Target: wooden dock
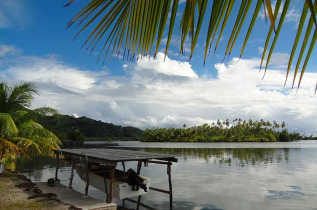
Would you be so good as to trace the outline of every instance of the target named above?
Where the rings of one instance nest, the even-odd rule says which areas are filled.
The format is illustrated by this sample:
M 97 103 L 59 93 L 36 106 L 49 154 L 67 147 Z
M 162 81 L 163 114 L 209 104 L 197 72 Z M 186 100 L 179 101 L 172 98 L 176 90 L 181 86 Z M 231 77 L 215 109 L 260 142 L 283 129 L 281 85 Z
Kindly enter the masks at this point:
M 121 163 L 124 171 L 125 171 L 125 162 L 129 162 L 133 161 L 137 162 L 137 173 L 139 176 L 143 163 L 145 167 L 149 164 L 159 164 L 167 166 L 167 172 L 169 188 L 168 190 L 164 189 L 160 189 L 155 187 L 149 187 L 149 190 L 155 191 L 163 193 L 168 194 L 170 199 L 170 209 L 173 210 L 172 182 L 171 175 L 171 170 L 172 162 L 178 162 L 178 159 L 173 155 L 166 154 L 152 153 L 140 151 L 125 150 L 113 149 L 61 149 L 59 150 L 55 150 L 56 158 L 56 167 L 55 180 L 58 180 L 58 176 L 59 162 L 61 156 L 66 161 L 70 162 L 71 166 L 71 173 L 70 177 L 69 188 L 73 187 L 72 186 L 73 176 L 75 167 L 77 163 L 84 164 L 86 169 L 85 168 L 86 178 L 85 177 L 86 184 L 85 191 L 85 195 L 88 195 L 89 179 L 89 174 L 92 167 L 101 167 L 109 171 L 110 186 L 108 187 L 110 188 L 109 192 L 106 192 L 107 196 L 107 202 L 111 203 L 113 198 L 115 177 L 115 171 L 118 163 Z M 138 210 L 140 206 L 149 209 L 153 209 L 145 204 L 141 203 L 141 195 L 139 195 L 137 201 L 133 200 L 129 198 L 124 199 L 123 201 L 128 201 L 137 203 L 136 209 Z
M 117 209 L 117 205 L 113 203 L 106 203 L 100 200 L 98 200 L 88 196 L 84 196 L 84 195 L 57 182 L 55 182 L 55 186 L 53 187 L 49 187 L 46 182 L 44 183 L 36 183 L 36 186 L 40 188 L 43 192 L 44 193 L 53 193 L 57 195 L 57 199 L 59 199 L 62 203 L 66 204 L 85 210 L 115 210 Z

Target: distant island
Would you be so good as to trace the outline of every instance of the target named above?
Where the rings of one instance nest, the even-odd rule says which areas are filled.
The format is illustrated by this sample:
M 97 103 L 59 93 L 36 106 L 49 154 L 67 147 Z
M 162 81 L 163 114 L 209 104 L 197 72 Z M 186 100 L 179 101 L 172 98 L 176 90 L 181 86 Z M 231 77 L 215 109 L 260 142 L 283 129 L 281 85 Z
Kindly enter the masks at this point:
M 200 126 L 188 127 L 185 125 L 181 128 L 160 128 L 146 129 L 143 133 L 141 141 L 146 142 L 286 142 L 302 140 L 317 140 L 317 137 L 311 136 L 307 137 L 297 132 L 288 132 L 285 121 L 279 124 L 275 121 L 271 122 L 262 120 L 258 121 L 235 119 L 231 124 L 229 120 L 223 121 L 218 120 L 217 122 L 210 125 L 206 124 Z
M 244 121 L 240 119 L 235 119 L 231 124 L 229 120 L 223 121 L 217 120 L 217 122 L 210 124 L 206 124 L 199 126 L 188 127 L 185 125 L 181 128 L 155 128 L 142 130 L 138 128 L 130 126 L 122 126 L 95 120 L 85 117 L 77 117 L 57 114 L 57 115 L 43 117 L 39 120 L 42 125 L 51 131 L 63 142 L 67 140 L 80 141 L 128 141 L 155 142 L 278 142 L 284 142 L 302 140 L 317 140 L 317 137 L 311 136 L 305 136 L 297 132 L 287 132 L 285 121 L 280 124 L 274 121 L 272 122 L 262 120 L 260 121 Z

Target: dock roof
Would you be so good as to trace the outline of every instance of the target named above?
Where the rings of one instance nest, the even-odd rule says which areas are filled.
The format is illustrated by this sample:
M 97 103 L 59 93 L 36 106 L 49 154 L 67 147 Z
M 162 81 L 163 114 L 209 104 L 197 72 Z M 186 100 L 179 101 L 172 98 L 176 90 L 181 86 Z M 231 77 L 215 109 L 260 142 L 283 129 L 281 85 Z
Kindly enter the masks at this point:
M 55 150 L 65 156 L 67 156 L 77 157 L 77 158 L 81 157 L 85 158 L 86 157 L 90 160 L 97 160 L 97 159 L 105 161 L 113 162 L 136 161 L 140 161 L 159 160 L 163 160 L 167 161 L 176 162 L 178 161 L 175 155 L 145 152 L 141 151 L 113 149 L 61 149 L 59 150 Z

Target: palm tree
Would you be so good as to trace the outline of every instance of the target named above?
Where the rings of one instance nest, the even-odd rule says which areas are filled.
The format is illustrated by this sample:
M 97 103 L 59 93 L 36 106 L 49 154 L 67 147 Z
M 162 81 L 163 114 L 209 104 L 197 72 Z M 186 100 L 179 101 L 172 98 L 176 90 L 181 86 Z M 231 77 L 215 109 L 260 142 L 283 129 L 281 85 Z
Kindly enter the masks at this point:
M 209 18 L 209 24 L 205 41 L 204 63 L 213 43 L 215 43 L 214 51 L 216 51 L 224 30 L 226 27 L 229 17 L 234 15 L 235 19 L 235 23 L 231 31 L 231 34 L 226 46 L 225 57 L 230 55 L 242 28 L 246 21 L 246 17 L 249 13 L 253 14 L 252 18 L 249 22 L 249 26 L 240 52 L 240 58 L 241 58 L 253 28 L 256 20 L 260 13 L 261 8 L 264 8 L 265 17 L 269 19 L 271 26 L 267 34 L 267 38 L 264 47 L 260 69 L 267 54 L 265 69 L 266 72 L 289 7 L 291 4 L 291 0 L 276 0 L 274 12 L 270 0 L 244 0 L 240 1 L 230 0 L 186 0 L 185 8 L 181 11 L 178 7 L 180 0 L 123 0 L 119 1 L 109 0 L 92 0 L 69 21 L 68 28 L 79 21 L 78 26 L 82 26 L 75 38 L 89 26 L 100 20 L 89 35 L 84 44 L 92 54 L 98 44 L 101 44 L 100 54 L 98 60 L 103 57 L 104 62 L 109 51 L 110 51 L 110 59 L 122 53 L 124 57 L 132 59 L 153 54 L 156 56 L 160 46 L 164 32 L 167 31 L 167 38 L 165 51 L 165 55 L 167 54 L 172 38 L 177 13 L 181 13 L 182 17 L 179 28 L 181 33 L 180 46 L 180 53 L 184 54 L 184 45 L 186 39 L 189 35 L 191 46 L 189 57 L 191 60 L 201 30 L 203 21 Z M 316 26 L 303 65 L 298 84 L 299 87 L 312 51 L 317 39 L 317 23 L 316 19 L 317 9 L 317 0 L 306 0 L 302 1 L 303 7 L 299 23 L 292 50 L 290 56 L 286 76 L 287 80 L 293 60 L 302 32 L 306 31 L 298 57 L 293 80 L 293 86 L 307 45 L 308 39 L 311 35 L 313 26 Z M 251 6 L 254 1 L 256 4 L 253 11 L 250 10 Z M 71 4 L 76 0 L 71 0 L 65 7 Z M 305 20 L 309 17 L 309 23 L 305 25 Z M 105 43 L 100 43 L 103 37 L 105 37 Z M 271 36 L 274 30 L 273 39 L 271 42 Z M 210 1 L 211 9 L 207 6 Z M 205 15 L 206 10 L 211 12 Z M 279 17 L 279 11 L 283 11 Z M 233 11 L 238 11 L 235 15 Z M 168 21 L 170 26 L 166 26 Z M 236 7 L 240 9 L 232 9 Z M 219 34 L 217 38 L 215 34 Z M 269 53 L 265 52 L 269 49 Z M 123 52 L 120 51 L 124 48 Z
M 32 110 L 30 109 L 31 103 L 34 98 L 34 94 L 37 94 L 37 90 L 34 84 L 30 83 L 24 83 L 10 87 L 4 83 L 0 83 L 0 160 L 12 157 L 14 158 L 21 155 L 29 157 L 35 155 L 47 155 L 51 153 L 52 149 L 58 149 L 61 143 L 57 137 L 51 132 L 42 127 L 39 123 L 36 122 L 37 118 L 42 116 L 56 114 L 57 110 L 47 107 L 39 108 Z

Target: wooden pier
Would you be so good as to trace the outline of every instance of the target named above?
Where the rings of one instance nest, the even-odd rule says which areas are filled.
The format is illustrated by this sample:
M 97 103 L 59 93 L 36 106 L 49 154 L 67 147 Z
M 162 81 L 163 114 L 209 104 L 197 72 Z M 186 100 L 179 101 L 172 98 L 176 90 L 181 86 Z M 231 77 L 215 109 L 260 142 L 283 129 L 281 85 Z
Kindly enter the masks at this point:
M 100 200 L 98 200 L 88 196 L 85 196 L 81 193 L 67 187 L 57 182 L 55 182 L 54 187 L 51 187 L 46 184 L 48 183 L 36 183 L 36 186 L 40 188 L 43 192 L 44 193 L 54 193 L 61 202 L 75 207 L 79 209 L 88 210 L 115 210 L 117 209 L 117 205 L 113 203 L 106 203 Z
M 153 187 L 149 187 L 149 190 L 157 191 L 163 193 L 168 194 L 170 199 L 170 209 L 173 209 L 173 200 L 172 189 L 171 170 L 172 162 L 178 162 L 178 160 L 175 156 L 167 154 L 162 154 L 128 150 L 108 149 L 61 149 L 59 150 L 55 150 L 56 158 L 56 169 L 55 180 L 58 180 L 58 171 L 59 167 L 60 157 L 63 156 L 65 160 L 71 162 L 71 174 L 70 178 L 69 187 L 70 189 L 72 186 L 72 181 L 75 165 L 79 163 L 81 164 L 84 163 L 87 169 L 86 172 L 86 180 L 85 195 L 88 195 L 89 181 L 89 172 L 92 167 L 101 167 L 105 168 L 109 171 L 110 177 L 110 190 L 107 196 L 107 202 L 111 204 L 113 197 L 113 193 L 115 178 L 115 170 L 118 164 L 121 163 L 124 171 L 125 171 L 125 163 L 133 161 L 137 163 L 137 174 L 140 175 L 142 164 L 146 166 L 150 163 L 151 164 L 162 164 L 167 166 L 167 173 L 168 177 L 169 189 L 167 190 Z M 139 195 L 137 201 L 127 198 L 123 200 L 123 206 L 126 201 L 135 202 L 137 205 L 136 210 L 141 206 L 148 209 L 153 209 L 145 204 L 141 203 L 141 195 Z

